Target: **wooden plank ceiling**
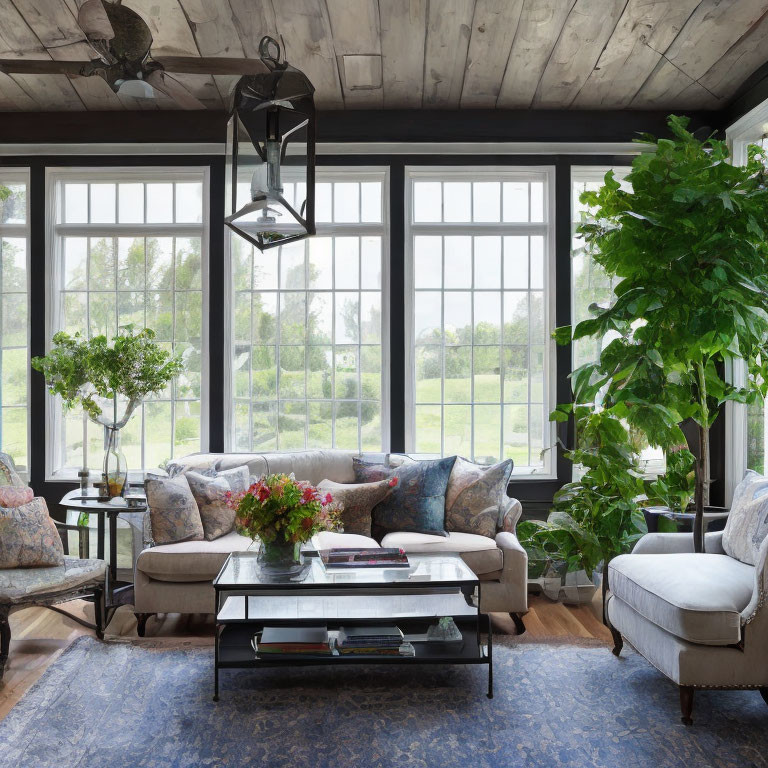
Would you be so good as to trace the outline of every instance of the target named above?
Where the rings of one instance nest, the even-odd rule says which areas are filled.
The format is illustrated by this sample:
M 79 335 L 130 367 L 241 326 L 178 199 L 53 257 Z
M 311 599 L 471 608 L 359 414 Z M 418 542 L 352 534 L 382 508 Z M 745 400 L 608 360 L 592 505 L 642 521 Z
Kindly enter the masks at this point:
M 718 109 L 727 104 L 741 84 L 768 59 L 768 0 L 123 0 L 147 21 L 154 37 L 153 53 L 163 55 L 256 57 L 259 39 L 266 33 L 281 39 L 288 61 L 306 72 L 316 89 L 317 105 L 325 109 L 363 108 Z M 75 20 L 81 0 L 0 0 L 0 57 L 65 60 L 92 58 L 89 47 Z M 175 109 L 175 104 L 163 95 L 151 100 L 117 96 L 100 78 L 0 74 L 0 111 Z M 233 77 L 187 75 L 178 77 L 208 109 L 223 109 Z

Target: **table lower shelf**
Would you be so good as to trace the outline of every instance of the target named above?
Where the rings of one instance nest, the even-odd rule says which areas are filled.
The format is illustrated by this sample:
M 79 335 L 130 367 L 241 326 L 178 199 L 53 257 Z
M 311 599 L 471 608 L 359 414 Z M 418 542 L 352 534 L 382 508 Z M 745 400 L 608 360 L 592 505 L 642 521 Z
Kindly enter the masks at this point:
M 368 664 L 491 664 L 491 658 L 486 645 L 478 645 L 476 631 L 472 629 L 461 629 L 465 644 L 460 651 L 455 648 L 445 649 L 436 643 L 414 643 L 415 656 L 355 655 L 316 656 L 305 658 L 295 655 L 265 659 L 256 657 L 250 643 L 258 627 L 240 623 L 220 628 L 218 640 L 218 668 L 249 668 L 291 666 Z

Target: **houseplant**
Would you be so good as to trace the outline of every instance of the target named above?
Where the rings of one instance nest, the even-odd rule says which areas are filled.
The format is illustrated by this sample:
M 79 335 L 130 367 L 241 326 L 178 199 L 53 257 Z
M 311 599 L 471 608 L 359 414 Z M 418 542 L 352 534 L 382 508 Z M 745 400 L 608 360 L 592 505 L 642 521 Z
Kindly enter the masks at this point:
M 122 494 L 127 476 L 127 468 L 119 446 L 119 432 L 147 395 L 159 393 L 185 369 L 181 358 L 171 354 L 154 341 L 155 333 L 149 329 L 135 330 L 133 326 L 124 326 L 110 341 L 103 334 L 86 340 L 79 332 L 72 336 L 63 332 L 53 335 L 53 347 L 47 356 L 33 358 L 31 362 L 33 368 L 43 373 L 50 392 L 61 397 L 65 410 L 79 405 L 93 422 L 102 425 L 105 431 L 105 453 L 102 479 L 105 486 L 105 495 L 112 497 Z
M 581 200 L 593 209 L 590 218 L 578 227 L 592 258 L 616 281 L 613 304 L 608 308 L 592 307 L 595 316 L 579 323 L 574 330 L 562 328 L 555 333 L 559 341 L 610 334 L 615 338 L 603 348 L 599 361 L 579 367 L 572 375 L 575 403 L 599 401 L 610 414 L 643 432 L 651 444 L 667 449 L 686 442 L 679 425 L 689 419 L 697 427 L 694 540 L 697 552 L 703 550 L 703 509 L 709 502 L 709 431 L 724 401 L 752 402 L 764 397 L 768 386 L 768 211 L 768 192 L 763 150 L 750 146 L 745 167 L 730 165 L 727 144 L 711 137 L 701 141 L 687 130 L 687 118 L 672 116 L 667 120 L 673 139 L 641 138 L 656 151 L 637 155 L 627 178 L 632 190 L 622 190 L 610 171 L 599 191 L 582 193 Z M 745 387 L 735 387 L 725 379 L 725 367 L 739 358 L 745 361 L 749 375 Z
M 333 500 L 331 494 L 322 495 L 314 486 L 304 481 L 297 481 L 293 475 L 273 474 L 257 479 L 244 493 L 234 494 L 229 491 L 226 495 L 228 505 L 236 511 L 236 525 L 238 532 L 255 540 L 260 539 L 258 558 L 261 566 L 267 573 L 277 577 L 298 577 L 304 570 L 303 558 L 300 552 L 300 545 L 310 540 L 313 535 L 322 530 L 331 530 L 341 527 L 340 510 Z
M 548 559 L 562 562 L 566 571 L 572 573 L 582 570 L 593 580 L 595 571 L 602 575 L 605 586 L 604 570 L 612 557 L 630 550 L 635 541 L 646 532 L 645 521 L 637 500 L 643 493 L 643 483 L 629 429 L 609 412 L 591 404 L 571 406 L 566 404 L 559 407 L 552 417 L 557 420 L 566 419 L 572 412 L 575 417 L 579 436 L 577 447 L 566 453 L 566 457 L 585 470 L 579 479 L 564 486 L 554 495 L 553 508 L 546 522 L 531 520 L 520 521 L 517 528 L 520 539 L 532 559 Z

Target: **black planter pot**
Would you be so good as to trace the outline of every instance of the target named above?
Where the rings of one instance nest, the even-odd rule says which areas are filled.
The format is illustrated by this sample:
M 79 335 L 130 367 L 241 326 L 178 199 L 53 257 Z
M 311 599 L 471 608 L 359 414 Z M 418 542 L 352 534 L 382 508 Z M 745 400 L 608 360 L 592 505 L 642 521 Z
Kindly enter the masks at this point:
M 678 532 L 692 532 L 696 513 L 691 509 L 683 513 L 673 512 L 670 508 L 661 506 L 643 507 L 643 512 L 649 533 L 658 532 L 659 518 L 664 517 L 676 523 Z M 711 532 L 723 530 L 727 518 L 728 508 L 710 505 L 704 507 L 704 532 Z

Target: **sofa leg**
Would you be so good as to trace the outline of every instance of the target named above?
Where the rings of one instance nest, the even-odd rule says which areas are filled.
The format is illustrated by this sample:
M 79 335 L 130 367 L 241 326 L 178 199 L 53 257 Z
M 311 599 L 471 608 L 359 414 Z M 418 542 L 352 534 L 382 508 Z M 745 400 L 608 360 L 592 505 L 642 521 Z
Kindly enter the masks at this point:
M 145 636 L 146 625 L 149 618 L 155 614 L 147 613 L 134 613 L 137 620 L 137 633 L 140 638 Z
M 692 715 L 694 692 L 694 688 L 691 686 L 680 686 L 680 692 L 681 720 L 684 725 L 689 726 L 693 723 L 691 715 Z
M 609 624 L 608 627 L 611 633 L 614 642 L 614 646 L 612 652 L 615 656 L 619 656 L 623 647 L 623 640 L 621 635 L 619 631 Z
M 525 633 L 526 629 L 522 616 L 518 612 L 514 612 L 509 614 L 513 621 L 515 626 L 516 635 L 521 635 Z
M 10 606 L 0 606 L 0 680 L 2 680 L 5 666 L 9 653 L 11 634 L 9 619 Z
M 760 693 L 766 704 L 768 704 L 768 687 L 762 687 L 764 688 L 760 688 Z M 1 675 L 1 671 L 0 669 L 0 673 Z

